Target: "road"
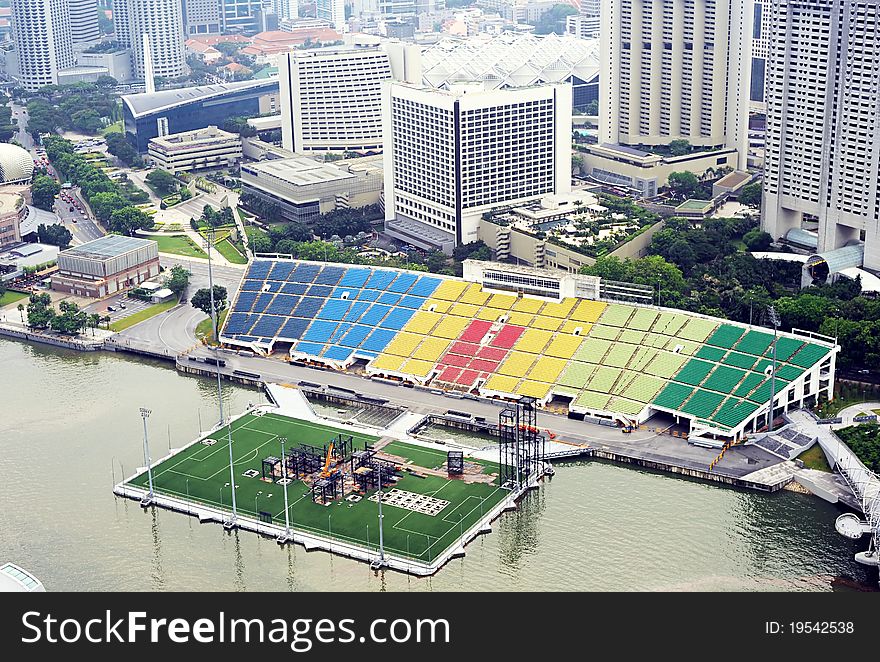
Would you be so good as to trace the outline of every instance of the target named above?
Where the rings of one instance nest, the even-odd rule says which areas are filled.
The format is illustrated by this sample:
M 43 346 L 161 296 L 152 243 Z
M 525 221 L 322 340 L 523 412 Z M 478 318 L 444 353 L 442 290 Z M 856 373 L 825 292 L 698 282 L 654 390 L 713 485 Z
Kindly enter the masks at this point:
M 132 346 L 174 355 L 191 348 L 198 342 L 195 331 L 198 323 L 207 318 L 204 312 L 185 303 L 161 315 L 149 319 L 119 333 L 116 338 L 119 343 L 128 343 Z M 162 255 L 159 263 L 168 271 L 172 266 L 179 264 L 192 272 L 188 293 L 192 294 L 199 289 L 208 287 L 208 264 L 170 256 Z M 214 284 L 226 287 L 230 301 L 237 292 L 244 272 L 244 268 L 213 266 Z

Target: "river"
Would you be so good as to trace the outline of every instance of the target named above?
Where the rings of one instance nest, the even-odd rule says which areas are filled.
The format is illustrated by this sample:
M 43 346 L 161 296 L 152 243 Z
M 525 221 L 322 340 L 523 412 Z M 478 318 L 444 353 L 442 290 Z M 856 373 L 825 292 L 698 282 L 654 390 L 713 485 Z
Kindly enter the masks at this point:
M 560 590 L 830 590 L 832 577 L 842 576 L 873 583 L 868 570 L 855 563 L 852 555 L 864 546 L 839 537 L 832 526 L 839 510 L 814 497 L 787 492 L 771 495 L 747 492 L 600 462 L 574 462 L 558 465 L 556 475 L 524 500 L 519 510 L 496 521 L 493 532 L 469 544 L 465 558 L 452 561 L 434 577 L 421 579 L 392 572 L 375 574 L 364 564 L 295 546 L 285 548 L 251 533 L 226 533 L 218 525 L 201 525 L 192 518 L 162 510 L 143 511 L 136 502 L 114 497 L 111 485 L 142 462 L 142 423 L 138 408 L 150 407 L 149 429 L 153 458 L 189 441 L 217 416 L 216 382 L 177 374 L 169 365 L 106 353 L 77 353 L 0 339 L 0 365 L 3 371 L 0 404 L 0 561 L 12 561 L 35 573 L 50 590 Z M 259 391 L 224 384 L 225 399 L 234 414 L 264 398 Z

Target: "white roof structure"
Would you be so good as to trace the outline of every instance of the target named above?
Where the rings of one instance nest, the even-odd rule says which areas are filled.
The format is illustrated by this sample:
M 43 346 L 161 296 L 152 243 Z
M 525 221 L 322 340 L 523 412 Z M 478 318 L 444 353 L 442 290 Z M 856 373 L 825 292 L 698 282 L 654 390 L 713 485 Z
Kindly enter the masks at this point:
M 22 148 L 10 143 L 0 143 L 0 183 L 6 183 L 29 182 L 34 172 L 34 163 L 29 153 Z
M 440 89 L 458 81 L 483 81 L 492 89 L 504 87 L 522 87 L 545 83 L 565 82 L 574 76 L 588 83 L 598 76 L 600 67 L 600 40 L 587 40 L 568 35 L 560 36 L 553 34 L 544 36 L 506 32 L 496 36 L 482 35 L 465 39 L 447 38 L 425 49 L 422 55 L 422 74 L 424 84 Z

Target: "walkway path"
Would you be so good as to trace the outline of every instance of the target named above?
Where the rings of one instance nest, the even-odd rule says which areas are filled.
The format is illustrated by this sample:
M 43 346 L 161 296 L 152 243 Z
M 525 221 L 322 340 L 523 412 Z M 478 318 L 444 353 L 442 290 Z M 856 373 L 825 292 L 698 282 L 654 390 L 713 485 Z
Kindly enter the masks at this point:
M 835 424 L 831 426 L 834 430 L 858 424 L 852 419 L 863 414 L 875 414 L 877 410 L 880 410 L 880 402 L 866 402 L 850 406 L 842 410 L 838 415 L 843 421 L 839 424 Z

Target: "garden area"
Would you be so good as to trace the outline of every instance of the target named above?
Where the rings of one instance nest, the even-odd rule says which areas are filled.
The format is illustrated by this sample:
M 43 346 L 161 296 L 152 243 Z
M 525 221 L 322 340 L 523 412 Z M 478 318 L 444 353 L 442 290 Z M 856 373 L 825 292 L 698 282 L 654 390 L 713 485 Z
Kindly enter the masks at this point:
M 838 430 L 837 434 L 849 447 L 864 464 L 867 468 L 876 473 L 880 473 L 880 425 L 873 423 L 866 423 Z
M 154 235 L 149 237 L 157 242 L 159 252 L 179 255 L 189 257 L 207 259 L 207 254 L 189 237 L 185 235 L 172 235 L 166 236 L 158 235 Z

